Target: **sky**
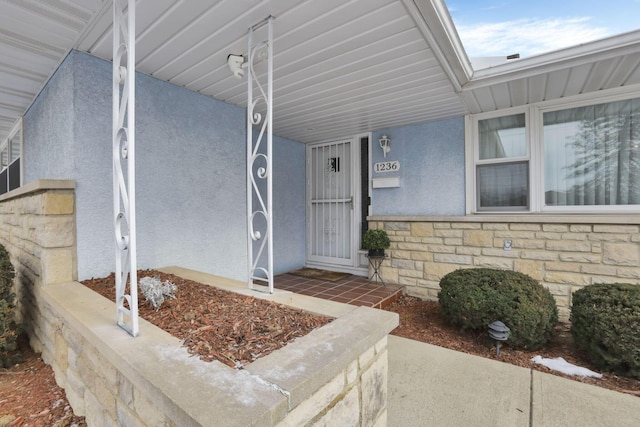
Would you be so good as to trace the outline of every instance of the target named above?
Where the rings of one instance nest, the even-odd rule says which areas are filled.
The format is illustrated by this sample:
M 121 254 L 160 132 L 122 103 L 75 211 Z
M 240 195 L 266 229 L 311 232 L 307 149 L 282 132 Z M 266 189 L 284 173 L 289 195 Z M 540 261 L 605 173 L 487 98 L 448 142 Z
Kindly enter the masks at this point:
M 503 56 L 519 53 L 522 58 L 573 46 L 640 28 L 640 0 L 449 0 L 445 1 L 469 58 L 480 57 Z

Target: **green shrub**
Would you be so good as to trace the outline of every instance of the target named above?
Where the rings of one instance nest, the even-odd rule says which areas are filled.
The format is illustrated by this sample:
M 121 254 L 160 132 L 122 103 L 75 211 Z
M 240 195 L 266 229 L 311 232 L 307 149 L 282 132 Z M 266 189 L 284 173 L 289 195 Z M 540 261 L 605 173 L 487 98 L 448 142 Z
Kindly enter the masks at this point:
M 456 270 L 444 276 L 440 282 L 439 303 L 443 313 L 451 322 L 473 330 L 486 331 L 489 324 L 499 319 L 510 328 L 510 336 L 507 342 L 512 345 L 528 349 L 535 349 L 546 343 L 558 321 L 558 311 L 554 298 L 548 290 L 529 276 L 518 272 L 484 268 Z
M 571 314 L 572 332 L 577 347 L 585 351 L 592 361 L 600 368 L 640 379 L 640 285 L 615 283 L 613 284 L 595 284 L 576 291 L 573 295 L 573 302 Z
M 0 244 L 0 367 L 10 367 L 21 358 L 16 352 L 16 340 L 18 334 L 14 319 L 15 305 L 14 306 L 15 295 L 12 291 L 13 279 L 15 275 L 8 253 L 4 247 Z

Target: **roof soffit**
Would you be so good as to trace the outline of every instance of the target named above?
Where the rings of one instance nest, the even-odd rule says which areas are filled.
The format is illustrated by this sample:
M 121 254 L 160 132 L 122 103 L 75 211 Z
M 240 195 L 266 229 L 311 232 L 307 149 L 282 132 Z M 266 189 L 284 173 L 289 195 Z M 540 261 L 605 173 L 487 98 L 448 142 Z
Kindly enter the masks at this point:
M 637 54 L 640 50 L 640 30 L 638 30 L 608 38 L 531 57 L 515 60 L 496 66 L 474 71 L 472 78 L 463 86 L 462 91 L 472 90 L 497 84 L 512 82 L 519 79 L 528 78 L 544 74 L 615 58 L 619 58 L 629 54 Z

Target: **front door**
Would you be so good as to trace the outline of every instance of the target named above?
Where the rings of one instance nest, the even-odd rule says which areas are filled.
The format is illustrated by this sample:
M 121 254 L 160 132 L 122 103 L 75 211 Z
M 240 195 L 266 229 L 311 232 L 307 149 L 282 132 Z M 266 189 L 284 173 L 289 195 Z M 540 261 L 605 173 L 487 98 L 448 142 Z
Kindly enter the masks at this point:
M 354 248 L 354 242 L 358 231 L 354 232 L 355 216 L 354 202 L 355 188 L 354 171 L 358 165 L 353 163 L 357 155 L 353 152 L 354 144 L 352 138 L 333 142 L 310 145 L 307 148 L 307 216 L 307 231 L 308 237 L 307 258 L 310 263 L 318 263 L 330 266 L 353 266 L 357 252 Z

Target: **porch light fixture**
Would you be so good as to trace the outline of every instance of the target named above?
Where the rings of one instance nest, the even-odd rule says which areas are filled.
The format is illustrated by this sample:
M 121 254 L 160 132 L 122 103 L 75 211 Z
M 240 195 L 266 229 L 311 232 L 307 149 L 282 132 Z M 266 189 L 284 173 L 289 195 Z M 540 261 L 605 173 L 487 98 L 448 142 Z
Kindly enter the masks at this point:
M 383 154 L 385 158 L 390 151 L 391 150 L 390 143 L 390 139 L 385 133 L 379 140 L 380 147 L 382 148 Z
M 243 55 L 229 54 L 227 58 L 227 63 L 231 72 L 233 76 L 239 79 L 243 78 L 245 73 L 244 69 L 247 66 L 246 59 Z

